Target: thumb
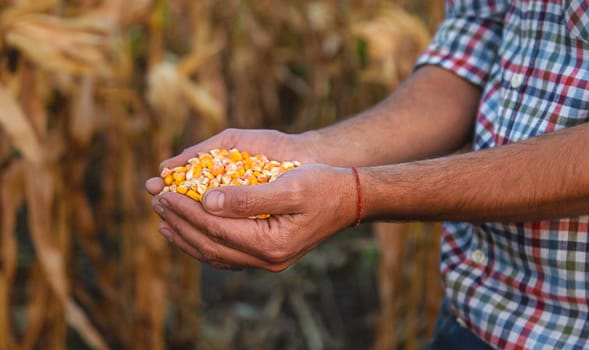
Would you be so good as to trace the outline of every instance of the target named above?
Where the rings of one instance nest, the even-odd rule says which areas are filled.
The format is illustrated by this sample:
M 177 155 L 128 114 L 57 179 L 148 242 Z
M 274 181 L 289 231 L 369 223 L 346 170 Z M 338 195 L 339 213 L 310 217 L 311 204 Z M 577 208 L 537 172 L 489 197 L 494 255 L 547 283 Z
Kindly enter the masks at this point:
M 206 211 L 217 216 L 234 217 L 246 217 L 264 214 L 293 214 L 301 211 L 301 196 L 294 188 L 298 186 L 285 186 L 276 181 L 268 184 L 253 186 L 228 186 L 211 189 L 205 192 L 203 199 L 203 205 Z

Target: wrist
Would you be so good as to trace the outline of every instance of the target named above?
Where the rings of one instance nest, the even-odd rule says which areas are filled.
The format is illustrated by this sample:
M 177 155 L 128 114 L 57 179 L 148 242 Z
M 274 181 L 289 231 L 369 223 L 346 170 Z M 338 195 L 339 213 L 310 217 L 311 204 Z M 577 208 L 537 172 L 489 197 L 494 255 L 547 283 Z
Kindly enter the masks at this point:
M 321 149 L 320 142 L 321 134 L 316 130 L 310 130 L 299 134 L 294 135 L 297 139 L 298 147 L 311 159 L 316 163 L 328 164 L 325 158 L 325 153 Z
M 337 167 L 332 169 L 336 171 L 330 176 L 329 187 L 325 187 L 326 191 L 321 195 L 329 197 L 326 202 L 335 205 L 327 211 L 335 214 L 336 222 L 332 222 L 332 229 L 335 228 L 338 230 L 350 227 L 355 227 L 358 220 L 358 196 L 357 181 L 352 168 L 341 168 Z
M 363 201 L 363 197 L 362 186 L 358 168 L 353 165 L 351 169 L 354 177 L 356 192 L 357 192 L 356 199 L 356 204 L 357 202 L 356 209 L 357 207 L 356 214 L 356 219 L 352 226 L 357 227 L 359 226 L 363 218 L 363 208 L 364 204 Z
M 415 191 L 407 191 L 407 182 L 402 175 L 402 165 L 390 165 L 386 166 L 368 167 L 359 168 L 358 171 L 361 187 L 362 205 L 362 221 L 375 220 L 405 220 L 406 211 L 411 202 L 410 198 L 406 197 L 408 193 L 415 193 Z

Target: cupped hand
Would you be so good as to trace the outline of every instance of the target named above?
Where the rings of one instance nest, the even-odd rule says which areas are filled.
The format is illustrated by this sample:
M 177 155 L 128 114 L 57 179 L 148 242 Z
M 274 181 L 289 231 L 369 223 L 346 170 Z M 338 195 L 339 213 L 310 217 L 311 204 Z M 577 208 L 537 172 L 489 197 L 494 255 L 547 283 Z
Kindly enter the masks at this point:
M 205 193 L 202 204 L 175 193 L 164 193 L 153 198 L 153 206 L 163 219 L 160 232 L 186 253 L 199 260 L 221 268 L 252 267 L 273 271 L 282 271 L 299 259 L 306 253 L 333 234 L 352 224 L 356 220 L 357 195 L 354 175 L 350 169 L 315 164 L 302 166 L 286 173 L 271 183 L 257 186 L 230 186 L 211 189 Z M 248 219 L 249 215 L 272 214 L 268 219 Z
M 257 130 L 227 129 L 222 132 L 200 143 L 185 149 L 179 154 L 162 162 L 160 168 L 167 167 L 172 168 L 177 166 L 181 166 L 187 163 L 189 159 L 194 157 L 201 153 L 206 153 L 213 149 L 227 149 L 236 148 L 242 151 L 246 151 L 253 155 L 256 154 L 265 154 L 270 160 L 283 161 L 298 161 L 304 164 L 309 164 L 321 162 L 320 157 L 314 149 L 309 140 L 304 134 L 288 134 L 273 130 L 261 129 Z M 163 181 L 158 177 L 150 178 L 146 183 L 146 190 L 153 195 L 160 193 L 164 186 Z

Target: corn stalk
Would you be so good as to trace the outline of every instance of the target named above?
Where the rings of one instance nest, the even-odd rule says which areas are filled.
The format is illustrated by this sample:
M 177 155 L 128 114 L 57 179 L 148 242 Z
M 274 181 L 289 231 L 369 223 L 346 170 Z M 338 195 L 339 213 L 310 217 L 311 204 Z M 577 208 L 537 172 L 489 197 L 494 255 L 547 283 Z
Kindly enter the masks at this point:
M 379 0 L 286 2 L 229 0 L 221 2 L 210 0 L 5 0 L 0 2 L 0 245 L 0 349 L 64 349 L 76 339 L 94 349 L 196 347 L 212 343 L 201 333 L 207 316 L 201 312 L 200 266 L 170 248 L 156 232 L 159 219 L 151 211 L 150 200 L 143 189 L 143 180 L 157 173 L 160 160 L 227 127 L 266 127 L 295 132 L 328 124 L 366 108 L 383 97 L 410 73 L 415 58 L 427 42 L 430 30 L 439 16 L 439 1 L 408 2 Z M 399 255 L 407 241 L 392 243 L 381 240 L 383 252 Z M 395 287 L 386 297 L 399 297 L 412 291 Z M 318 339 L 316 330 L 305 328 L 306 339 Z M 304 297 L 295 293 L 294 305 L 306 305 Z M 309 319 L 310 310 L 298 310 L 299 319 Z M 383 284 L 397 277 L 382 272 Z M 389 330 L 384 329 L 375 336 L 379 339 Z M 228 344 L 215 344 L 212 348 L 222 348 Z M 428 288 L 416 282 L 414 288 Z M 324 343 L 308 340 L 316 346 Z

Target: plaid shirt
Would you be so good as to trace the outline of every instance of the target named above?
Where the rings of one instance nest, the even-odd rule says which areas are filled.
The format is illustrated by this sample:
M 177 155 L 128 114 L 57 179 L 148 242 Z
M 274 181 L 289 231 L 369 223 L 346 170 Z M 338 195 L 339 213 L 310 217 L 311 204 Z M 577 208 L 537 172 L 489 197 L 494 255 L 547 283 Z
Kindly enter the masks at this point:
M 589 121 L 589 0 L 453 0 L 446 3 L 446 17 L 429 47 L 416 65 L 430 64 L 441 66 L 482 87 L 483 92 L 475 125 L 474 150 L 500 146 Z M 446 223 L 442 238 L 441 268 L 448 299 L 457 318 L 475 333 L 495 347 L 501 349 L 589 349 L 589 215 L 561 220 L 518 223 L 488 223 L 477 225 L 462 223 Z

